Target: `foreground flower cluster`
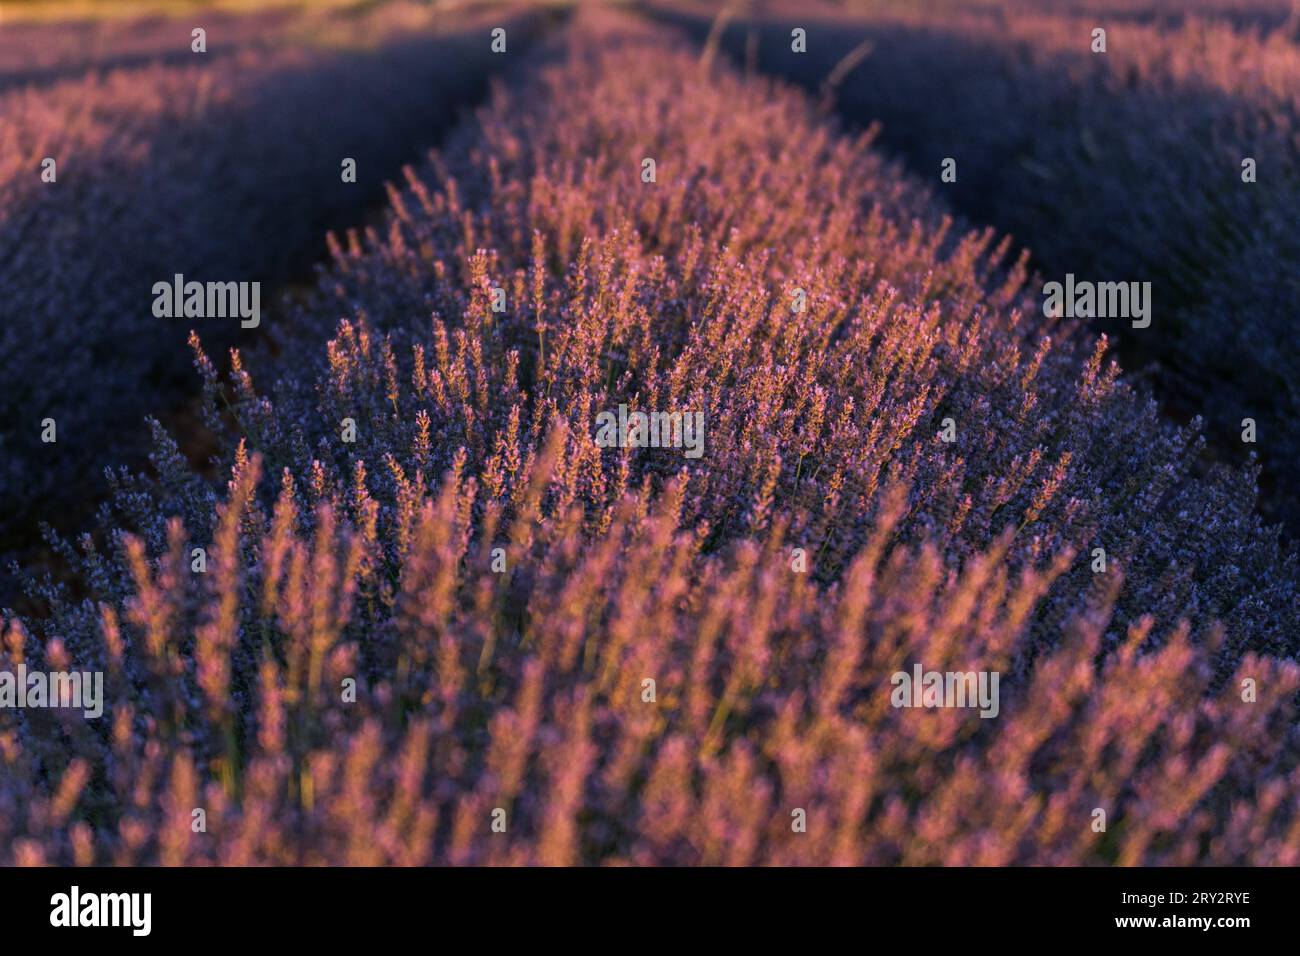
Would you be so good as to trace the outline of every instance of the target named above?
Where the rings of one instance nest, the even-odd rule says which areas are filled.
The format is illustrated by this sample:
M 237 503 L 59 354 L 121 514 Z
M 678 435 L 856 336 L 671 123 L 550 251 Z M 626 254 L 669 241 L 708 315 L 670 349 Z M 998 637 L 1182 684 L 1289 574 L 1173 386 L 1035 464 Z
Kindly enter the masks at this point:
M 313 299 L 279 331 L 280 357 L 234 355 L 226 378 L 193 336 L 209 429 L 227 439 L 218 494 L 156 425 L 153 478 L 120 477 L 103 533 L 62 544 L 77 586 L 31 583 L 48 616 L 4 622 L 0 665 L 104 670 L 107 702 L 100 722 L 61 709 L 0 712 L 0 860 L 22 863 L 1089 863 L 1300 863 L 1296 562 L 1253 514 L 1253 476 L 1202 464 L 1196 432 L 1169 428 L 1079 328 L 1043 318 L 1023 292 L 1024 271 L 989 234 L 958 235 L 934 199 L 859 140 L 842 137 L 796 92 L 701 64 L 686 44 L 639 22 L 584 12 L 392 199 L 385 224 L 338 239 Z M 601 448 L 592 438 L 597 414 L 619 407 L 704 410 L 704 454 L 695 460 L 672 448 Z M 1002 674 L 1000 713 L 894 708 L 890 675 L 914 667 Z

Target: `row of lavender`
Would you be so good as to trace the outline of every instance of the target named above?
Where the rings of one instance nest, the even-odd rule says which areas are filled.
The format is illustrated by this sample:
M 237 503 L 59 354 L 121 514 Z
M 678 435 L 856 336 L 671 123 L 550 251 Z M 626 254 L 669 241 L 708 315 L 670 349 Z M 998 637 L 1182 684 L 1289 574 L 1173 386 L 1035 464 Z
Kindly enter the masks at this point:
M 1038 14 L 1085 14 L 1129 22 L 1175 26 L 1192 18 L 1213 18 L 1237 25 L 1252 25 L 1271 29 L 1277 27 L 1300 28 L 1300 11 L 1293 0 L 930 0 L 922 5 L 910 0 L 808 0 L 801 8 L 810 13 L 864 16 L 884 13 L 897 14 L 929 14 L 959 15 L 974 10 L 997 16 L 1023 17 Z M 789 10 L 788 0 L 749 0 L 743 6 L 744 11 L 768 14 Z
M 54 708 L 0 712 L 0 846 L 12 862 L 219 863 L 1300 863 L 1296 565 L 1252 514 L 1251 475 L 1197 467 L 1197 436 L 1168 428 L 1072 323 L 1044 319 L 1023 296 L 1024 273 L 987 234 L 954 236 L 936 201 L 861 141 L 841 137 L 794 91 L 701 65 L 688 47 L 642 24 L 588 11 L 398 192 L 385 224 L 339 241 L 313 301 L 283 331 L 285 354 L 221 376 L 195 339 L 210 429 L 226 436 L 230 482 L 217 494 L 159 433 L 155 480 L 121 487 L 111 530 L 66 547 L 88 599 L 47 586 L 48 619 L 5 622 L 4 663 L 104 673 L 104 718 Z M 998 712 L 897 707 L 892 675 L 915 668 L 1002 676 Z M 702 456 L 669 447 L 599 447 L 593 423 L 618 407 L 704 415 Z M 342 314 L 335 338 L 323 349 L 312 338 Z
M 478 95 L 505 58 L 491 52 L 489 29 L 506 25 L 522 47 L 538 21 L 501 10 L 459 15 L 455 28 L 431 26 L 427 10 L 424 29 L 391 29 L 385 7 L 373 15 L 381 21 L 348 24 L 353 46 L 339 46 L 337 34 L 263 35 L 260 43 L 227 41 L 216 27 L 205 39 L 206 53 L 192 53 L 190 32 L 171 23 L 170 39 L 181 62 L 154 61 L 134 68 L 95 69 L 49 83 L 20 85 L 0 94 L 0 356 L 6 379 L 0 397 L 0 552 L 34 540 L 33 513 L 48 517 L 101 491 L 106 451 L 119 460 L 148 443 L 143 414 L 162 411 L 189 379 L 185 341 L 190 321 L 157 317 L 154 283 L 174 280 L 261 283 L 263 309 L 273 309 L 272 290 L 325 254 L 325 229 L 355 218 L 383 197 L 382 180 L 454 118 L 457 106 Z M 259 334 L 223 320 L 200 326 L 217 344 Z M 355 160 L 354 181 L 344 181 L 344 158 Z
M 1262 26 L 1224 11 L 1223 18 L 1143 21 L 1106 6 L 1094 13 L 1016 9 L 1009 13 L 969 4 L 883 15 L 839 15 L 775 3 L 761 17 L 733 17 L 720 36 L 735 57 L 756 59 L 759 67 L 818 90 L 841 58 L 865 42 L 868 52 L 841 78 L 833 98 L 840 113 L 858 123 L 883 122 L 883 142 L 939 184 L 945 159 L 955 159 L 955 181 L 941 184 L 946 199 L 976 221 L 994 224 L 1031 249 L 1045 280 L 1151 282 L 1150 327 L 1134 329 L 1124 317 L 1099 318 L 1096 327 L 1120 336 L 1120 351 L 1131 366 L 1153 363 L 1158 391 L 1176 416 L 1204 415 L 1223 454 L 1235 461 L 1256 448 L 1265 468 L 1265 514 L 1300 530 L 1300 506 L 1291 478 L 1300 467 L 1300 351 L 1294 347 L 1300 277 L 1300 22 L 1267 16 Z M 679 5 L 667 14 L 706 37 L 713 13 Z M 1257 422 L 1257 444 L 1244 446 L 1242 420 Z M 792 49 L 794 28 L 806 30 L 806 54 Z M 1104 29 L 1104 54 L 1094 30 Z
M 216 9 L 194 8 L 188 16 L 121 17 L 47 20 L 21 18 L 22 10 L 6 10 L 0 37 L 0 89 L 81 78 L 91 67 L 102 70 L 144 66 L 159 61 L 183 62 L 189 57 L 191 30 L 200 25 L 213 37 L 213 55 L 260 46 L 273 49 L 300 26 L 317 31 L 322 21 L 339 24 L 342 19 L 337 11 L 312 18 L 312 24 L 305 23 L 303 13 L 287 8 L 237 14 Z M 372 18 L 364 18 L 356 25 L 364 30 L 375 26 Z

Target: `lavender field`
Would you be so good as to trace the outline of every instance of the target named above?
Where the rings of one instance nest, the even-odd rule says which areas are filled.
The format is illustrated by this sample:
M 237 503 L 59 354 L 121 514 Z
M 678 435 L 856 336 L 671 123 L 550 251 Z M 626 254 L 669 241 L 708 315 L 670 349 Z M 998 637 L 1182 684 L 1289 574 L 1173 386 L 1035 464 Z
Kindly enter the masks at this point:
M 0 591 L 0 863 L 11 865 L 1300 866 L 1300 572 L 1296 549 L 1297 381 L 1300 17 L 1278 0 L 1008 4 L 953 0 L 928 7 L 885 3 L 470 5 L 369 3 L 356 10 L 213 15 L 206 54 L 191 49 L 200 17 L 101 24 L 0 23 L 0 548 L 11 556 Z M 1086 283 L 1138 283 L 1121 315 L 1046 304 L 1067 273 Z M 176 277 L 260 288 L 260 312 L 212 311 L 212 286 L 192 294 Z

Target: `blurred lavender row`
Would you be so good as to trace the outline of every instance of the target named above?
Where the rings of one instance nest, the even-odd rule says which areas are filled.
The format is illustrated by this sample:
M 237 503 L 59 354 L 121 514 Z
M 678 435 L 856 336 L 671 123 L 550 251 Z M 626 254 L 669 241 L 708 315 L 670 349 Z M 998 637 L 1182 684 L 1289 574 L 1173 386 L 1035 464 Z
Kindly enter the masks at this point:
M 71 503 L 94 498 L 102 489 L 101 468 L 144 459 L 134 452 L 148 444 L 144 413 L 165 414 L 180 389 L 193 382 L 186 337 L 195 321 L 216 346 L 274 332 L 270 328 L 242 332 L 236 319 L 155 318 L 153 284 L 181 274 L 188 280 L 262 282 L 262 309 L 275 309 L 274 291 L 323 255 L 326 229 L 355 219 L 383 197 L 383 183 L 412 152 L 429 145 L 507 60 L 490 52 L 490 29 L 505 24 L 521 50 L 540 22 L 536 16 L 491 9 L 447 18 L 383 6 L 369 20 L 324 24 L 309 36 L 254 19 L 257 29 L 243 25 L 228 45 L 218 26 L 208 35 L 209 54 L 191 53 L 188 28 L 165 33 L 174 53 L 161 59 L 162 39 L 148 45 L 149 65 L 84 69 L 50 83 L 11 86 L 0 94 L 0 358 L 7 375 L 0 401 L 0 549 L 31 542 L 35 515 L 54 520 Z M 341 181 L 343 158 L 356 159 L 356 184 Z M 57 443 L 41 443 L 42 421 L 56 422 Z M 41 181 L 44 158 L 55 160 L 57 182 Z

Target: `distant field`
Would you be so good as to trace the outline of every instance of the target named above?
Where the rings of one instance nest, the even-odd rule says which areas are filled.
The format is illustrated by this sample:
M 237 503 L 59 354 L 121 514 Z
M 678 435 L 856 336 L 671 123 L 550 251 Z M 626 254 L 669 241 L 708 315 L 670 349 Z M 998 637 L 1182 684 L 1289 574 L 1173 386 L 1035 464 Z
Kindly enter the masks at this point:
M 219 10 L 225 12 L 250 12 L 277 9 L 340 9 L 373 5 L 374 0 L 6 0 L 0 7 L 0 22 L 88 18 L 105 19 L 127 19 L 146 16 L 185 16 L 200 10 Z

